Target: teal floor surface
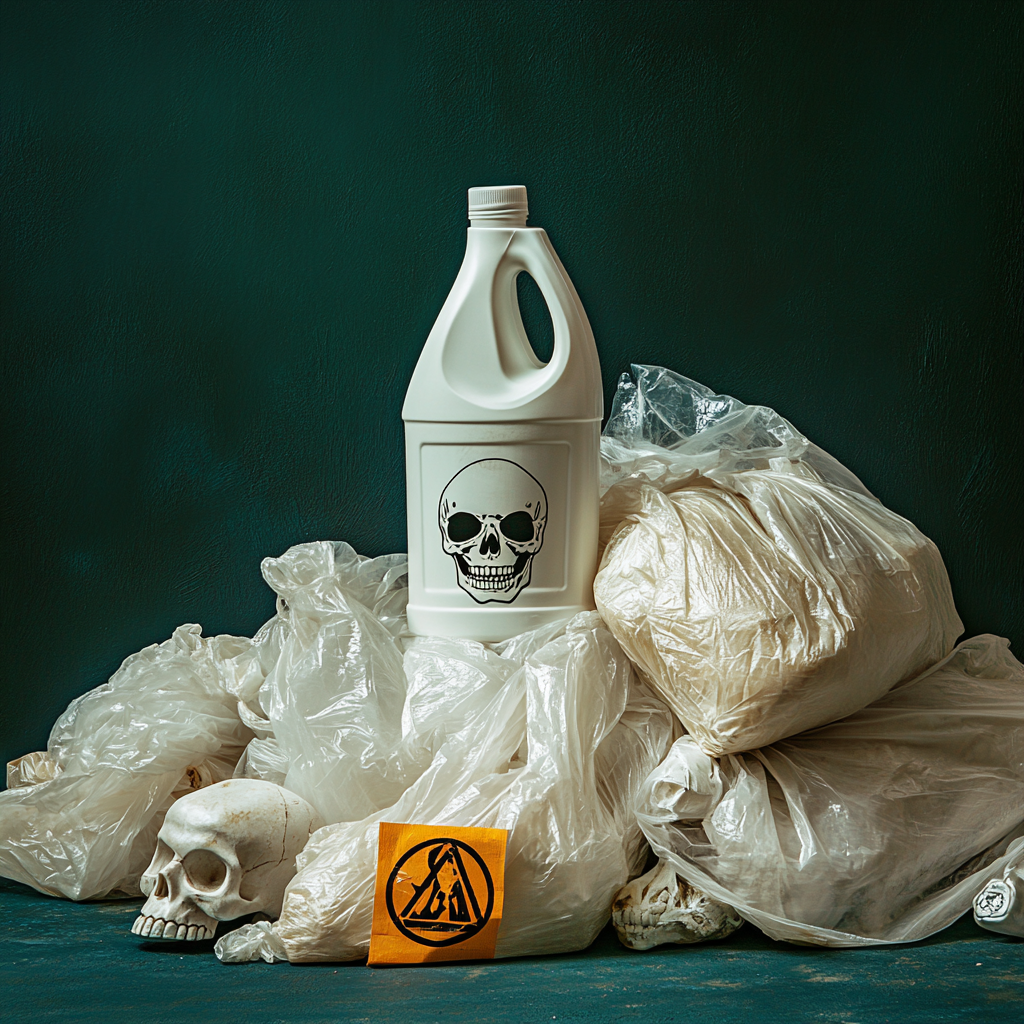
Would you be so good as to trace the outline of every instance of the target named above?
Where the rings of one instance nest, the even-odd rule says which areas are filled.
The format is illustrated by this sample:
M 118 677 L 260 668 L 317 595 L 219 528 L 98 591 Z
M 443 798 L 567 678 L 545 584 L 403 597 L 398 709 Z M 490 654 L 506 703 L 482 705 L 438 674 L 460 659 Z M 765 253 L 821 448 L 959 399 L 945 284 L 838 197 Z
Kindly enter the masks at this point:
M 773 942 L 748 925 L 724 943 L 690 947 L 664 947 L 639 954 L 622 948 L 609 927 L 587 951 L 560 956 L 413 968 L 370 969 L 361 964 L 302 966 L 256 964 L 225 966 L 216 961 L 211 942 L 187 945 L 147 942 L 128 933 L 141 901 L 114 901 L 75 905 L 0 879 L 0 1020 L 14 1024 L 118 1022 L 227 1024 L 234 1022 L 317 1024 L 332 1022 L 550 1022 L 635 1021 L 650 1024 L 751 1024 L 755 1022 L 822 1022 L 826 1024 L 935 1024 L 942 1021 L 1024 1022 L 1024 940 L 1001 937 L 977 928 L 968 916 L 934 939 L 911 946 L 849 950 L 808 949 Z

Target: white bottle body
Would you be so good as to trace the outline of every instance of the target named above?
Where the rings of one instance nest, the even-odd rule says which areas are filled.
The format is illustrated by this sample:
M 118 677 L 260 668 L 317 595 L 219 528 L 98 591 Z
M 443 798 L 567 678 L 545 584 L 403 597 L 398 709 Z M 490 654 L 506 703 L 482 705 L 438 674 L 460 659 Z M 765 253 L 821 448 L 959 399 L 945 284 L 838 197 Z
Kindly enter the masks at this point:
M 498 641 L 593 607 L 593 581 L 596 570 L 599 522 L 599 421 L 513 421 L 481 424 L 406 422 L 407 487 L 410 595 L 408 613 L 410 629 L 416 634 L 452 636 L 483 641 Z M 530 557 L 529 581 L 514 593 L 517 581 L 481 579 L 479 587 L 462 571 L 441 514 L 441 496 L 463 469 L 484 462 L 504 463 L 521 468 L 542 485 L 546 499 L 544 531 L 541 547 Z M 490 490 L 484 504 L 476 506 L 482 515 L 506 513 L 517 501 L 492 502 Z M 509 547 L 507 538 L 499 538 L 492 569 L 516 563 L 500 549 Z M 469 566 L 487 561 L 472 537 Z
M 409 587 L 408 621 L 412 632 L 495 642 L 594 606 L 592 588 L 596 571 L 599 519 L 599 433 L 603 409 L 599 361 L 589 323 L 569 278 L 542 229 L 499 225 L 469 228 L 465 261 L 413 373 L 405 405 Z M 554 351 L 547 365 L 537 360 L 524 331 L 516 300 L 515 278 L 524 270 L 535 279 L 545 299 L 554 327 Z

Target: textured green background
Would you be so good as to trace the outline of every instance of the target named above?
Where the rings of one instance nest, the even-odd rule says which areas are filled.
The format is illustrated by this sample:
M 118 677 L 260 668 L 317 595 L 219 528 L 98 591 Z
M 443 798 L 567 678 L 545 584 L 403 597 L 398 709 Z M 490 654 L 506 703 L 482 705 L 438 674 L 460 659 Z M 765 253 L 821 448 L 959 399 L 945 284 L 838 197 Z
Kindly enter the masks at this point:
M 69 698 L 106 678 L 126 655 L 195 620 L 209 632 L 249 633 L 273 611 L 257 563 L 299 541 L 342 537 L 370 555 L 405 547 L 400 405 L 410 371 L 462 258 L 466 186 L 520 182 L 529 186 L 533 222 L 547 228 L 591 315 L 609 393 L 630 360 L 661 363 L 744 400 L 772 405 L 861 476 L 888 505 L 916 522 L 941 545 L 968 630 L 1006 634 L 1024 652 L 1020 174 L 1022 4 L 912 3 L 227 2 L 3 2 L 2 11 L 3 649 L 0 759 L 38 747 Z

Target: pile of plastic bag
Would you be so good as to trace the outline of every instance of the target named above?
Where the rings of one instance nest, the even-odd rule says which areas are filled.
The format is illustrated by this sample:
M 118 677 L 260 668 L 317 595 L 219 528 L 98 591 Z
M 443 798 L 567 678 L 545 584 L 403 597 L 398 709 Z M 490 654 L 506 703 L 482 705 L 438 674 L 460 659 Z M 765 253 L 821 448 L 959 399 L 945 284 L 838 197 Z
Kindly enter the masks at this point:
M 278 613 L 251 642 L 228 637 L 200 640 L 197 627 L 179 630 L 171 641 L 128 659 L 113 680 L 75 702 L 55 728 L 49 748 L 63 768 L 54 779 L 0 795 L 2 872 L 37 887 L 81 899 L 114 891 L 133 895 L 155 845 L 156 830 L 189 762 L 218 763 L 216 775 L 203 768 L 202 785 L 232 775 L 274 780 L 306 798 L 332 825 L 317 832 L 302 856 L 278 923 L 240 928 L 219 941 L 223 959 L 339 960 L 366 957 L 370 936 L 378 826 L 381 820 L 508 828 L 504 912 L 496 956 L 567 951 L 588 946 L 608 921 L 611 899 L 622 882 L 643 870 L 648 849 L 632 808 L 640 787 L 681 731 L 667 707 L 638 682 L 630 663 L 595 611 L 489 646 L 470 641 L 411 637 L 405 629 L 406 576 L 403 556 L 366 559 L 342 543 L 300 545 L 263 564 L 264 577 L 278 594 Z M 70 887 L 75 858 L 104 873 L 108 884 Z M 99 765 L 117 758 L 117 769 L 108 782 Z M 62 859 L 56 862 L 52 844 L 61 844 Z M 89 822 L 72 804 L 82 800 Z
M 676 712 L 688 731 L 646 783 L 636 810 L 652 847 L 683 879 L 738 911 L 772 937 L 833 946 L 921 939 L 947 926 L 968 908 L 980 885 L 1003 867 L 1006 847 L 1024 823 L 1024 669 L 1001 638 L 981 636 L 953 648 L 961 627 L 939 551 L 913 525 L 886 509 L 850 473 L 770 409 L 745 405 L 659 367 L 633 366 L 635 382 L 623 377 L 602 446 L 611 484 L 603 499 L 604 554 L 595 585 L 598 608 L 642 675 Z
M 167 806 L 181 794 L 230 776 L 268 779 L 306 798 L 327 822 L 302 853 L 278 921 L 245 925 L 216 944 L 222 960 L 319 961 L 365 958 L 370 939 L 378 827 L 381 821 L 508 828 L 504 909 L 496 956 L 559 952 L 585 947 L 608 920 L 615 891 L 643 870 L 649 845 L 685 878 L 779 939 L 839 945 L 918 939 L 946 925 L 970 905 L 980 883 L 1005 867 L 1006 847 L 1024 822 L 1024 670 L 998 638 L 980 637 L 953 648 L 961 629 L 939 552 L 914 526 L 884 508 L 857 479 L 770 409 L 749 407 L 660 368 L 634 366 L 635 382 L 624 376 L 603 441 L 602 560 L 595 588 L 598 609 L 494 645 L 408 634 L 405 555 L 365 558 L 343 543 L 306 543 L 262 564 L 264 578 L 278 595 L 277 614 L 252 638 L 201 638 L 197 625 L 128 659 L 111 681 L 73 702 L 54 728 L 48 749 L 14 762 L 0 804 L 0 874 L 73 899 L 136 893 Z
M 381 820 L 508 829 L 504 912 L 496 956 L 583 949 L 607 923 L 611 898 L 623 881 L 642 870 L 648 852 L 632 808 L 639 786 L 668 750 L 679 729 L 665 705 L 638 684 L 630 663 L 594 612 L 549 625 L 493 646 L 462 640 L 409 637 L 404 630 L 405 564 L 396 556 L 365 560 L 343 544 L 302 545 L 263 563 L 264 576 L 279 594 L 279 615 L 288 627 L 277 661 L 257 695 L 265 722 L 249 722 L 268 739 L 253 739 L 240 774 L 272 778 L 260 765 L 279 756 L 289 765 L 282 783 L 311 802 L 332 825 L 317 832 L 301 856 L 278 923 L 245 926 L 220 939 L 217 954 L 227 961 L 286 958 L 294 962 L 359 959 L 367 955 L 371 929 L 378 829 Z
M 619 478 L 604 497 L 605 522 L 613 528 L 595 584 L 597 607 L 624 649 L 706 752 L 716 755 L 753 749 L 851 714 L 949 654 L 963 628 L 955 610 L 945 568 L 936 546 L 910 523 L 883 507 L 856 479 L 770 409 L 744 405 L 660 368 L 637 366 L 637 384 L 622 385 L 606 432 L 604 452 L 616 459 Z

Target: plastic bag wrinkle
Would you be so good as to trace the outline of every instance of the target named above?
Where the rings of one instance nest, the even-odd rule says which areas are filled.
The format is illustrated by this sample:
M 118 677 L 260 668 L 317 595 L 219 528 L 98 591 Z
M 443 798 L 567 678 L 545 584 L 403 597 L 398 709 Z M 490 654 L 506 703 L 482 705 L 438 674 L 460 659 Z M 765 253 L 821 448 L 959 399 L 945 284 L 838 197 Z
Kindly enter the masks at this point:
M 279 614 L 286 627 L 278 658 L 259 693 L 259 703 L 270 724 L 276 746 L 289 765 L 284 785 L 312 803 L 329 822 L 356 820 L 397 799 L 417 770 L 395 756 L 401 741 L 401 716 L 406 694 L 401 637 L 406 633 L 403 614 L 406 597 L 404 556 L 390 555 L 368 560 L 345 543 L 323 542 L 295 546 L 280 557 L 262 562 L 263 576 L 278 595 Z

